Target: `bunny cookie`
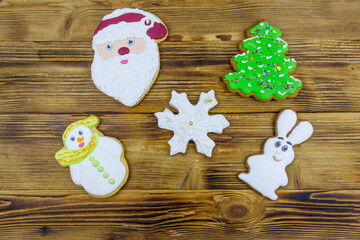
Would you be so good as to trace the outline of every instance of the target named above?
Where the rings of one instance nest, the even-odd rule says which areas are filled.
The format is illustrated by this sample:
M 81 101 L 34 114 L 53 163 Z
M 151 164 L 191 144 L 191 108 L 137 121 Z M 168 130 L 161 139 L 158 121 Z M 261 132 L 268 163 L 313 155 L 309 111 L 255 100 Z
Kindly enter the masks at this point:
M 245 182 L 254 189 L 266 197 L 272 200 L 276 200 L 278 197 L 274 192 L 281 186 L 285 187 L 288 183 L 288 178 L 285 169 L 293 160 L 295 155 L 294 153 L 293 146 L 300 144 L 308 140 L 313 135 L 313 127 L 309 121 L 302 121 L 294 128 L 297 122 L 297 116 L 295 111 L 288 109 L 281 112 L 278 118 L 276 126 L 277 136 L 267 140 L 264 146 L 264 153 L 260 155 L 255 155 L 248 157 L 247 164 L 249 167 L 249 173 L 242 173 L 238 175 L 239 179 Z

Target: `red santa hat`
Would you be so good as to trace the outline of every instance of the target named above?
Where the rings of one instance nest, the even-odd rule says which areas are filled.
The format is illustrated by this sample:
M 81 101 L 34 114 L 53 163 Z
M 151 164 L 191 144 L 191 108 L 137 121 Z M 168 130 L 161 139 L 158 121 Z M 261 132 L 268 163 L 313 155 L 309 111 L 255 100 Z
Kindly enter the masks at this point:
M 93 41 L 93 47 L 98 44 L 101 44 L 106 42 L 125 39 L 128 37 L 136 37 L 149 38 L 158 41 L 162 41 L 166 37 L 168 32 L 166 27 L 159 18 L 152 14 L 138 9 L 133 9 L 126 8 L 122 9 L 118 9 L 110 14 L 105 16 L 96 29 L 94 34 Z

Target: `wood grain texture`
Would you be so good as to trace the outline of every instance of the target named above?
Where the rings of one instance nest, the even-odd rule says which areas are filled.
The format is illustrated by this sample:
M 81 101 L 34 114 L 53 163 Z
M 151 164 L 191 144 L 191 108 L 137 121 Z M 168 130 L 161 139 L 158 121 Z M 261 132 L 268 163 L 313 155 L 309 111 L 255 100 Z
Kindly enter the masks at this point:
M 360 36 L 360 1 L 303 1 L 207 1 L 203 0 L 147 1 L 119 0 L 115 1 L 15 0 L 1 0 L 0 6 L 0 239 L 246 239 L 289 239 L 295 236 L 300 239 L 360 239 L 360 160 L 359 156 L 360 136 Z M 142 102 L 134 108 L 128 108 L 101 93 L 92 83 L 90 70 L 93 54 L 91 43 L 94 30 L 103 16 L 115 9 L 125 7 L 139 8 L 157 14 L 169 29 L 169 37 L 160 44 L 161 66 L 159 77 Z M 288 57 L 296 58 L 298 65 L 293 75 L 303 81 L 303 87 L 297 98 L 279 102 L 261 102 L 229 92 L 222 80 L 223 76 L 231 71 L 230 58 L 239 53 L 238 44 L 245 38 L 245 31 L 264 18 L 283 32 L 282 38 L 289 43 Z M 91 198 L 82 188 L 72 183 L 68 168 L 62 168 L 53 156 L 62 146 L 61 136 L 68 124 L 94 113 L 101 119 L 99 130 L 105 134 L 119 139 L 125 147 L 125 154 L 130 170 L 128 182 L 119 193 L 108 199 Z M 266 139 L 273 136 L 275 120 L 279 112 L 287 107 L 297 111 L 300 120 L 309 120 L 314 126 L 315 132 L 310 141 L 295 148 L 295 160 L 287 169 L 289 184 L 277 191 L 279 199 L 274 202 L 263 197 L 238 180 L 237 175 L 248 170 L 245 163 L 248 156 L 261 152 Z M 154 112 L 163 111 L 169 104 L 171 90 L 186 92 L 193 103 L 197 101 L 200 93 L 214 88 L 219 103 L 210 113 L 223 113 L 231 124 L 222 135 L 210 134 L 216 145 L 211 159 L 197 153 L 193 143 L 189 144 L 187 153 L 170 157 L 167 141 L 172 137 L 172 132 L 158 128 Z

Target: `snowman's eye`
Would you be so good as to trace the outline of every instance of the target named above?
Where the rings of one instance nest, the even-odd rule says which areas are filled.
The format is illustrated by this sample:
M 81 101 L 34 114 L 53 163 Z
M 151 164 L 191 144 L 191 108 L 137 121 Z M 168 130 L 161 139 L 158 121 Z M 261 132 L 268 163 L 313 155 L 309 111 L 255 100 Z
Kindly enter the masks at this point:
M 281 141 L 277 141 L 276 143 L 275 141 L 275 147 L 278 148 L 281 146 Z
M 109 43 L 106 47 L 106 49 L 110 51 L 111 49 L 112 51 L 113 46 L 110 44 Z
M 128 41 L 128 45 L 131 46 L 134 44 L 134 40 L 133 39 L 129 39 Z
M 75 137 L 73 136 L 72 135 L 70 139 L 72 140 L 70 141 L 75 141 Z
M 83 136 L 83 131 L 81 129 L 79 132 L 80 137 L 82 134 Z
M 286 152 L 288 148 L 288 147 L 289 146 L 285 145 L 280 149 L 284 152 Z

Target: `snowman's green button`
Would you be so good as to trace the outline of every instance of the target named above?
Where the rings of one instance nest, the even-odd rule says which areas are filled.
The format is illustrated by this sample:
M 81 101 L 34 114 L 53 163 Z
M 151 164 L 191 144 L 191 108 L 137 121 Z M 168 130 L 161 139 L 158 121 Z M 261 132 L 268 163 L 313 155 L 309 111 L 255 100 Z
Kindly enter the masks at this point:
M 104 178 L 108 178 L 109 177 L 109 173 L 105 172 L 103 175 Z
M 99 166 L 98 169 L 99 172 L 103 172 L 104 171 L 104 167 L 103 166 Z
M 116 181 L 112 178 L 110 178 L 109 181 L 110 184 L 114 184 L 115 182 Z
M 98 167 L 99 165 L 99 161 L 95 160 L 94 160 L 92 164 L 94 167 Z
M 91 161 L 95 160 L 94 156 L 90 156 L 89 160 Z

